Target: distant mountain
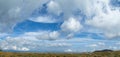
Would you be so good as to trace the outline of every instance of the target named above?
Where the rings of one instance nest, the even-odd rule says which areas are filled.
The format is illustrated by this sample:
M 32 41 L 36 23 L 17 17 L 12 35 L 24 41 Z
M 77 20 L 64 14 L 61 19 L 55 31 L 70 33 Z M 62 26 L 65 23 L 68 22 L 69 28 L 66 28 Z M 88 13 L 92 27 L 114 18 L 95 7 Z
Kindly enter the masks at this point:
M 1 48 L 0 51 L 2 51 Z
M 103 50 L 98 50 L 93 52 L 112 52 L 114 51 L 109 49 L 105 49 Z

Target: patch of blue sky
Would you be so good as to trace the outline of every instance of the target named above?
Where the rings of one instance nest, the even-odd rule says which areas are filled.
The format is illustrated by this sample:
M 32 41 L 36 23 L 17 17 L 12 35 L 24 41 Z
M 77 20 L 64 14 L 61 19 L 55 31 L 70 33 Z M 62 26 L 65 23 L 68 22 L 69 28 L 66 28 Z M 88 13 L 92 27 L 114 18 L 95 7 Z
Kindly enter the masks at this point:
M 95 33 L 85 32 L 81 32 L 74 35 L 76 36 L 74 37 L 83 38 L 87 37 L 85 38 L 89 37 L 95 39 L 100 39 L 98 40 L 103 39 L 105 39 L 102 33 Z
M 14 27 L 14 32 L 31 32 L 35 31 L 44 30 L 53 31 L 60 30 L 60 25 L 63 23 L 43 23 L 35 22 L 28 20 L 25 21 L 16 25 L 15 29 Z
M 120 0 L 110 0 L 110 4 L 113 6 L 118 7 L 120 7 Z

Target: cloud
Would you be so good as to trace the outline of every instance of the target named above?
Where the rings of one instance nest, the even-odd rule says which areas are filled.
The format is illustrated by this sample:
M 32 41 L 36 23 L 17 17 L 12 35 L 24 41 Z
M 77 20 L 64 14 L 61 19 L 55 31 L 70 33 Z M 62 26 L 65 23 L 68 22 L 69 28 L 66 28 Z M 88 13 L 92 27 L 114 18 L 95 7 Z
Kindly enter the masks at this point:
M 120 10 L 118 6 L 120 4 L 116 4 L 117 6 L 110 5 L 112 0 L 68 0 L 34 0 L 36 1 L 30 0 L 18 0 L 20 1 L 13 0 L 9 1 L 5 0 L 1 0 L 0 3 L 0 37 L 8 36 L 8 35 L 3 33 L 6 32 L 11 32 L 16 24 L 23 21 L 27 19 L 37 22 L 52 23 L 59 21 L 58 19 L 59 19 L 58 17 L 54 19 L 52 16 L 58 16 L 62 13 L 64 15 L 60 18 L 64 21 L 63 22 L 61 26 L 61 30 L 57 31 L 46 31 L 28 32 L 23 32 L 25 33 L 15 37 L 13 37 L 9 36 L 10 37 L 5 38 L 5 40 L 0 39 L 0 44 L 3 49 L 21 50 L 25 51 L 32 50 L 39 50 L 43 48 L 45 51 L 44 46 L 45 47 L 51 49 L 51 47 L 61 47 L 68 48 L 64 50 L 65 51 L 72 52 L 73 50 L 79 48 L 75 46 L 77 46 L 80 45 L 85 47 L 86 44 L 88 49 L 89 46 L 90 47 L 98 49 L 107 48 L 110 46 L 111 46 L 111 48 L 116 49 L 117 47 L 118 46 L 112 47 L 115 44 L 112 44 L 110 45 L 111 42 L 107 41 L 109 44 L 105 45 L 107 44 L 100 42 L 100 41 L 87 38 L 83 39 L 63 39 L 66 38 L 74 38 L 76 37 L 72 37 L 79 32 L 80 33 L 84 28 L 85 32 L 90 32 L 88 31 L 91 30 L 90 34 L 93 32 L 98 33 L 98 36 L 100 32 L 101 34 L 99 35 L 102 35 L 107 36 L 104 38 L 115 38 L 120 37 L 120 19 L 119 14 L 120 16 Z M 45 16 L 31 17 L 31 15 L 37 8 L 39 11 L 39 7 L 41 9 L 44 5 L 42 4 L 46 3 L 47 9 L 46 9 L 48 13 L 46 14 Z M 73 47 L 75 48 L 71 49 L 67 47 Z M 55 40 L 53 41 L 48 41 L 50 40 Z M 48 15 L 47 14 L 50 15 L 51 16 L 46 16 Z M 76 14 L 77 12 L 77 16 Z M 88 28 L 90 27 L 90 29 Z M 65 34 L 65 38 L 64 36 Z M 92 36 L 88 36 L 90 37 Z M 62 41 L 61 39 L 62 37 Z M 44 47 L 42 47 L 43 45 Z M 82 43 L 79 43 L 80 42 Z M 95 43 L 92 43 L 93 42 Z
M 58 22 L 58 20 L 50 16 L 40 16 L 36 17 L 32 17 L 28 19 L 35 22 L 36 22 L 49 23 L 53 23 Z
M 9 1 L 5 0 L 0 0 L 0 32 L 11 32 L 16 24 L 23 21 L 24 20 L 28 18 L 35 9 L 39 7 L 44 3 L 48 0 L 38 0 L 34 1 L 30 0 L 22 0 L 18 1 L 14 0 Z
M 62 31 L 73 32 L 77 32 L 81 30 L 83 26 L 81 24 L 78 20 L 72 17 L 67 20 L 65 21 L 64 22 L 61 26 Z
M 76 19 L 72 17 L 67 20 L 65 20 L 61 26 L 61 31 L 66 34 L 67 34 L 66 37 L 67 38 L 72 38 L 74 35 L 76 33 L 80 31 L 81 31 L 81 30 L 83 27 L 80 22 Z
M 73 52 L 73 50 L 69 49 L 68 49 L 63 52 Z
M 86 20 L 86 22 L 87 24 L 97 28 L 101 30 L 102 30 L 106 37 L 111 38 L 117 38 L 115 37 L 119 36 L 120 30 L 119 31 L 120 27 L 119 24 L 120 26 L 120 21 L 119 23 L 120 19 L 120 16 L 119 18 L 120 13 L 119 9 L 113 10 L 112 9 L 110 5 L 109 4 L 109 0 L 107 2 L 105 1 L 99 1 L 98 5 L 97 3 L 95 7 L 93 5 L 93 9 L 95 9 L 96 13 L 95 11 L 96 15 L 91 19 Z
M 58 3 L 52 0 L 47 4 L 47 9 L 49 13 L 52 13 L 58 16 L 59 16 L 62 11 Z
M 105 48 L 106 44 L 103 40 L 103 42 L 101 41 L 97 41 L 99 42 L 91 43 L 88 45 L 85 46 L 92 48 L 99 48 L 97 49 L 101 48 Z
M 5 47 L 4 50 L 10 50 L 21 51 L 29 51 L 29 49 L 25 47 L 22 47 L 12 46 L 10 47 Z
M 5 39 L 0 41 L 0 46 L 1 44 L 0 48 L 2 48 L 4 50 L 8 50 L 23 51 L 33 51 L 37 50 L 38 52 L 38 50 L 44 48 L 48 48 L 46 49 L 57 47 L 58 48 L 63 47 L 67 47 L 71 46 L 71 44 L 61 41 L 62 42 L 56 41 L 50 41 L 47 39 L 56 39 L 58 36 L 59 35 L 57 31 L 52 31 L 54 32 L 30 32 L 23 34 L 19 36 L 14 37 L 10 36 L 6 37 Z
M 44 51 L 51 52 L 55 52 L 53 51 L 60 52 L 86 52 L 91 51 L 93 52 L 94 50 L 98 50 L 109 49 L 107 48 L 111 49 L 116 50 L 120 49 L 119 46 L 119 41 L 115 41 L 103 40 L 99 40 L 88 38 L 74 38 L 67 40 L 69 39 L 60 38 L 62 39 L 57 39 L 53 41 L 45 40 L 39 40 L 34 37 L 30 37 L 32 36 L 28 37 L 24 36 L 24 38 L 21 34 L 21 36 L 13 37 L 9 37 L 11 36 L 6 37 L 5 39 L 0 41 L 0 48 L 2 48 L 4 50 L 8 50 L 23 51 L 35 51 L 40 52 L 38 51 L 42 52 Z M 36 34 L 31 33 L 34 35 Z
M 99 46 L 97 44 L 92 44 L 88 46 L 94 48 L 97 47 Z
M 90 0 L 83 0 L 85 1 L 81 0 L 76 0 L 72 1 L 74 0 L 69 0 L 69 2 L 66 0 L 62 1 L 64 0 L 57 1 L 59 0 L 53 0 L 49 3 L 52 4 L 56 4 L 60 6 L 56 6 L 56 8 L 52 8 L 52 10 L 54 10 L 57 8 L 60 8 L 61 10 L 64 14 L 64 21 L 63 25 L 65 23 L 67 19 L 70 20 L 68 19 L 72 17 L 70 16 L 74 16 L 76 17 L 74 14 L 74 12 L 78 11 L 76 10 L 81 11 L 82 14 L 86 16 L 85 23 L 88 25 L 92 26 L 101 30 L 102 30 L 106 37 L 107 37 L 105 33 L 110 33 L 110 34 L 114 33 L 116 38 L 118 35 L 116 34 L 119 34 L 120 30 L 119 31 L 120 27 L 117 25 L 120 25 L 120 16 L 119 18 L 120 12 L 118 6 L 119 4 L 118 3 L 119 1 L 107 0 L 106 1 L 102 0 L 94 0 L 88 1 Z M 50 11 L 54 13 L 56 12 L 57 13 L 56 11 L 51 11 L 50 9 L 47 11 Z M 112 1 L 113 1 L 115 3 L 113 4 Z M 76 19 L 79 20 L 79 19 L 81 18 Z M 62 26 L 63 27 L 66 25 Z M 113 6 L 111 5 L 115 5 Z M 48 7 L 50 7 L 49 5 Z M 117 9 L 116 7 L 117 5 Z M 113 36 L 112 38 L 114 38 Z M 117 29 L 114 29 L 115 28 Z
M 109 33 L 104 33 L 104 35 L 110 39 L 115 38 L 116 38 L 120 37 L 120 33 L 113 33 L 109 32 L 111 33 L 107 32 Z
M 64 19 L 67 19 L 74 15 L 74 12 L 78 11 L 80 11 L 88 17 L 89 17 L 93 14 L 94 10 L 92 8 L 94 7 L 90 7 L 96 5 L 94 3 L 98 1 L 99 0 L 94 0 L 88 1 L 90 0 L 83 0 L 85 1 L 81 0 L 68 0 L 70 1 L 64 0 L 59 0 L 61 1 L 57 0 L 53 0 L 49 3 L 53 2 L 51 3 L 56 4 L 60 6 L 56 6 L 56 8 L 52 8 L 52 10 L 55 10 L 57 8 L 57 9 L 60 8 L 60 12 L 61 10 L 64 14 Z M 57 13 L 56 11 L 52 11 L 52 12 L 56 12 Z M 51 10 L 47 10 L 50 11 L 51 11 Z M 78 13 L 80 12 L 76 12 Z
M 33 21 L 38 22 L 40 22 L 51 23 L 60 21 L 56 17 L 55 19 L 52 17 L 45 15 L 47 16 L 39 16 L 35 18 L 30 17 L 30 16 L 35 10 L 39 8 L 41 9 L 46 2 L 47 12 L 51 15 L 59 16 L 62 12 L 63 14 L 63 18 L 60 18 L 64 21 L 62 25 L 61 26 L 61 30 L 65 32 L 77 32 L 81 30 L 81 28 L 85 28 L 83 27 L 86 25 L 90 25 L 88 26 L 93 27 L 99 29 L 106 37 L 110 38 L 114 38 L 119 37 L 120 30 L 120 16 L 119 18 L 120 12 L 118 7 L 119 3 L 118 5 L 117 3 L 120 1 L 107 0 L 90 0 L 92 1 L 86 0 L 68 0 L 70 1 L 64 0 L 38 0 L 34 1 L 30 0 L 26 0 L 14 1 L 16 0 L 9 1 L 5 0 L 1 0 L 0 3 L 0 8 L 1 6 L 0 13 L 0 32 L 11 32 L 16 24 L 25 20 L 28 18 Z M 67 36 L 71 36 L 75 34 L 74 33 L 71 33 Z M 77 15 L 77 17 L 75 13 L 79 14 Z M 114 35 L 111 36 L 111 34 L 114 34 Z M 73 16 L 75 17 L 77 18 L 73 18 Z M 112 1 L 115 2 L 113 3 L 112 2 Z M 115 3 L 117 4 L 116 5 L 114 4 Z M 85 25 L 84 25 L 83 24 L 85 23 Z M 110 34 L 108 34 L 109 32 Z M 84 17 L 83 16 L 84 14 Z M 84 22 L 83 20 L 84 19 Z
M 19 37 L 28 38 L 32 38 L 30 39 L 35 38 L 39 40 L 48 40 L 46 39 L 50 40 L 59 38 L 60 34 L 58 31 L 51 31 L 53 32 L 49 31 L 40 31 L 36 32 L 27 32 L 25 33 L 21 36 Z

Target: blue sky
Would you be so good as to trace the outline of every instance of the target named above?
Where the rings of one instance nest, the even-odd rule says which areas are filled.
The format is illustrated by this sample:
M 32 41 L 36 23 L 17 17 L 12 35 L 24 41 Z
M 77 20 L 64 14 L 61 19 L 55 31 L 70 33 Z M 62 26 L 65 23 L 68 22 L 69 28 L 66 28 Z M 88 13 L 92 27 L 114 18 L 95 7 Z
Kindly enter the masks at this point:
M 5 0 L 0 0 L 0 8 L 1 6 L 0 13 L 0 48 L 4 50 L 24 51 L 44 52 L 89 52 L 97 50 L 108 49 L 116 50 L 120 50 L 120 44 L 119 40 L 120 34 L 120 9 L 120 1 L 118 0 L 105 0 L 107 1 L 101 0 L 90 0 L 92 1 L 86 0 L 61 0 L 34 0 L 36 1 L 28 0 L 23 0 L 17 1 L 13 0 L 9 1 Z

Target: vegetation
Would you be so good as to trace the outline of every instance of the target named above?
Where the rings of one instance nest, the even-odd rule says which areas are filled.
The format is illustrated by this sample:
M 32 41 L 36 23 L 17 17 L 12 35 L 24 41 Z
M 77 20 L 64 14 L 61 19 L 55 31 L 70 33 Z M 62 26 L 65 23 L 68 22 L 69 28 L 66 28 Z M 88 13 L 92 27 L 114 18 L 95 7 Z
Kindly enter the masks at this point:
M 0 51 L 2 51 L 1 48 Z
M 62 54 L 63 53 L 56 54 L 58 53 L 54 54 L 56 53 L 17 53 L 13 52 L 15 53 L 7 52 L 0 52 L 0 57 L 120 57 L 120 51 L 108 51 L 106 52 L 99 52 L 87 53 L 83 53 L 79 54 L 75 53 L 77 54 L 72 53 L 74 54 L 70 53 L 64 53 Z

